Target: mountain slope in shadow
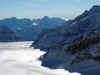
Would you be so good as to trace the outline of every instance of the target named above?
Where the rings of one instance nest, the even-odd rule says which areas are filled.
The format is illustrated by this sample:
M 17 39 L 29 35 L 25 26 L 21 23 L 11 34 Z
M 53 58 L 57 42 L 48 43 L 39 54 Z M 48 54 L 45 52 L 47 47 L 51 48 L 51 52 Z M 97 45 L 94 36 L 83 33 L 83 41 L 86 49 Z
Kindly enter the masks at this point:
M 99 75 L 100 73 L 99 71 L 100 67 L 100 34 L 100 6 L 96 6 L 98 5 L 94 6 L 89 10 L 87 10 L 83 13 L 74 19 L 69 22 L 65 23 L 65 25 L 64 26 L 49 30 L 43 31 L 35 41 L 32 46 L 35 48 L 40 48 L 42 50 L 46 50 L 47 52 L 46 54 L 40 57 L 40 60 L 42 60 L 42 65 L 46 67 L 48 67 L 54 69 L 61 68 L 66 69 L 72 72 L 79 72 L 83 74 L 84 75 Z

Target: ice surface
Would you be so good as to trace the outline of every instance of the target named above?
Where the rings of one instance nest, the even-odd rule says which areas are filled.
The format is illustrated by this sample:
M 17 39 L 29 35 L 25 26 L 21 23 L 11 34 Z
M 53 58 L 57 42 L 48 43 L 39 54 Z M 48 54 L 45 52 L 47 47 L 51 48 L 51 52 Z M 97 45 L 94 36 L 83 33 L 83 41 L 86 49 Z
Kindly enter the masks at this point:
M 0 75 L 81 75 L 78 73 L 71 73 L 62 69 L 52 70 L 41 66 L 41 62 L 39 61 L 38 60 L 39 57 L 45 53 L 45 52 L 38 50 L 33 50 L 32 48 L 28 48 L 31 43 L 32 42 L 15 42 L 9 43 L 9 42 L 7 43 L 0 43 Z

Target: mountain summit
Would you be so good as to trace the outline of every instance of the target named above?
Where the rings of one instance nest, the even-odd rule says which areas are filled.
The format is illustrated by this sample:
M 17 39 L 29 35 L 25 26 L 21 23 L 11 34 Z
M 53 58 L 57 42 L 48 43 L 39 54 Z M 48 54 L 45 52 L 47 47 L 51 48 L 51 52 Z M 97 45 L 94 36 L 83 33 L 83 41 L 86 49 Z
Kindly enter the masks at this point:
M 100 6 L 97 5 L 93 6 L 90 10 L 90 12 L 95 13 L 100 13 Z

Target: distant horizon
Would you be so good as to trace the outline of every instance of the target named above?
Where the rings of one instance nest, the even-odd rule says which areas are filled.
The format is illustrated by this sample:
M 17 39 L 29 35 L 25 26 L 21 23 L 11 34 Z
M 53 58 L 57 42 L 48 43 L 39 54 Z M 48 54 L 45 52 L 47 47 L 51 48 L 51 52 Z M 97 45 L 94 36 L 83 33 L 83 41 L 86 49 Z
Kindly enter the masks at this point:
M 66 0 L 0 0 L 0 19 L 8 18 L 12 17 L 23 18 L 27 18 L 31 19 L 36 18 L 40 18 L 47 15 L 48 16 L 53 17 L 57 17 L 69 19 L 73 19 L 77 16 L 82 13 L 86 10 L 90 9 L 92 6 L 96 5 L 100 5 L 100 0 L 83 0 L 85 1 L 81 0 L 68 0 L 70 1 Z
M 13 18 L 22 19 L 31 19 L 29 20 L 36 19 L 41 19 L 46 16 L 45 14 L 45 16 L 37 17 L 29 18 L 31 17 L 18 17 L 12 16 L 14 17 L 8 17 L 0 18 L 0 20 Z M 66 17 L 61 17 L 51 16 L 47 16 L 50 18 L 60 18 L 66 20 L 71 20 Z M 70 18 L 72 19 L 76 18 L 74 17 L 75 18 Z

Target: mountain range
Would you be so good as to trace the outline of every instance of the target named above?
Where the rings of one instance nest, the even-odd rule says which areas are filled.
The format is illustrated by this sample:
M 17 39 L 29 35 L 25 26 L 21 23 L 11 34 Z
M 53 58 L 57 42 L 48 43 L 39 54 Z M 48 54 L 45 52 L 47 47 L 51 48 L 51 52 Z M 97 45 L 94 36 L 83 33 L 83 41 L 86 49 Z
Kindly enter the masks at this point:
M 0 26 L 6 26 L 18 35 L 24 40 L 27 41 L 31 41 L 35 40 L 37 36 L 41 31 L 41 30 L 45 28 L 50 28 L 48 29 L 53 28 L 54 28 L 58 26 L 61 26 L 64 22 L 65 24 L 65 20 L 60 18 L 52 17 L 44 16 L 43 18 L 33 19 L 31 20 L 26 18 L 22 19 L 19 19 L 15 17 L 9 18 L 4 19 L 0 20 Z
M 64 25 L 51 29 L 45 29 L 39 34 L 37 38 L 32 45 L 34 48 L 39 49 L 37 48 L 47 52 L 42 56 L 40 58 L 41 62 L 42 60 L 42 65 L 46 67 L 52 68 L 53 69 L 57 69 L 61 68 L 69 70 L 71 72 L 78 72 L 83 74 L 84 75 L 99 75 L 100 73 L 99 68 L 100 70 L 100 6 L 96 5 L 89 10 L 87 10 L 80 15 L 75 18 L 75 19 L 67 21 Z

